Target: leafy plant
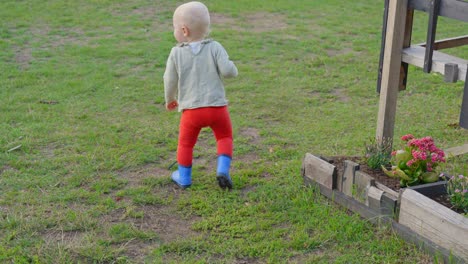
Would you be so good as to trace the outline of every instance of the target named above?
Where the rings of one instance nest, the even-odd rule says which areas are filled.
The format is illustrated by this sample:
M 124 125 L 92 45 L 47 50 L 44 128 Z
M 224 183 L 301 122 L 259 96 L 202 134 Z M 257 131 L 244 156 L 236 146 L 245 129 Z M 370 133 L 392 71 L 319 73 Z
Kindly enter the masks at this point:
M 390 155 L 392 143 L 389 139 L 378 140 L 374 138 L 369 139 L 369 143 L 365 144 L 365 161 L 367 165 L 371 168 L 375 170 L 379 169 L 383 166 L 385 167 L 390 164 L 391 159 Z
M 461 174 L 457 176 L 451 176 L 447 183 L 447 192 L 450 197 L 450 201 L 453 206 L 464 211 L 466 213 L 468 213 L 468 176 L 465 176 Z
M 417 185 L 421 183 L 428 183 L 438 181 L 439 175 L 435 170 L 439 163 L 445 162 L 445 155 L 443 151 L 435 146 L 432 137 L 424 137 L 419 139 L 410 134 L 401 137 L 401 139 L 407 143 L 403 149 L 392 151 L 392 157 L 391 161 L 392 165 L 391 171 L 382 166 L 383 171 L 389 176 L 392 177 L 400 178 L 400 182 L 401 186 L 410 186 Z

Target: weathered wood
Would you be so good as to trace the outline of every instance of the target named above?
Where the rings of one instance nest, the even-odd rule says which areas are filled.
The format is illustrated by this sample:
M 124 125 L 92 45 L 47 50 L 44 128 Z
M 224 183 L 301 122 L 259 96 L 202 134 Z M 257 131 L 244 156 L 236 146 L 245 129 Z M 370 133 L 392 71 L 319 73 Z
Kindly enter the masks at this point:
M 461 146 L 458 146 L 446 149 L 444 151 L 446 157 L 449 158 L 453 156 L 457 156 L 462 155 L 468 153 L 468 144 L 465 144 Z
M 468 2 L 457 0 L 441 0 L 441 3 L 439 11 L 439 15 L 463 21 L 468 22 L 468 16 L 465 14 L 468 14 Z M 413 9 L 422 11 L 429 12 L 431 2 L 427 0 L 409 0 L 408 7 Z
M 432 63 L 432 56 L 434 49 L 433 45 L 434 46 L 437 24 L 439 11 L 440 3 L 441 0 L 431 0 L 430 3 L 429 18 L 427 36 L 425 53 L 424 64 L 424 72 L 428 73 L 431 71 Z
M 424 237 L 413 231 L 409 228 L 395 221 L 392 221 L 392 228 L 395 232 L 397 234 L 406 241 L 412 243 L 424 251 L 429 253 L 433 255 L 437 261 L 434 263 L 440 263 L 463 264 L 467 262 L 460 257 L 453 255 L 453 253 L 447 249 L 438 245 L 432 241 Z M 439 258 L 442 257 L 442 259 Z
M 420 185 L 408 187 L 408 189 L 411 189 L 416 191 L 419 193 L 424 195 L 428 197 L 433 197 L 447 193 L 446 187 L 447 183 L 447 181 L 438 181 L 438 182 L 422 184 Z
M 392 196 L 378 188 L 373 186 L 371 186 L 368 191 L 368 195 L 367 198 L 369 202 L 369 207 L 380 212 L 380 214 L 387 216 L 391 218 L 395 218 L 396 209 L 398 200 L 398 198 Z
M 464 80 L 467 72 L 467 68 L 468 60 L 463 59 L 437 51 L 434 50 L 432 60 L 432 71 L 437 73 L 444 74 L 445 72 L 445 65 L 451 63 L 458 64 L 458 76 L 457 80 Z M 406 62 L 415 66 L 423 68 L 424 64 L 425 48 L 416 45 L 412 45 L 411 47 L 403 49 L 402 54 L 402 61 Z
M 460 127 L 465 128 L 463 129 L 468 129 L 468 72 L 467 70 L 465 77 L 464 91 L 463 94 L 462 103 L 459 121 Z M 468 65 L 466 65 L 464 66 L 468 67 Z
M 380 96 L 378 117 L 377 124 L 376 138 L 380 140 L 389 139 L 393 139 L 398 92 L 400 80 L 401 54 L 403 44 L 407 7 L 407 0 L 389 0 L 389 6 L 387 24 L 387 30 L 384 55 L 384 62 L 382 70 L 382 78 Z
M 390 195 L 386 192 L 384 192 L 381 199 L 381 214 L 392 218 L 396 219 L 397 215 L 397 206 L 398 198 L 396 198 Z
M 401 194 L 400 201 L 399 223 L 406 226 L 415 232 L 441 246 L 450 250 L 455 254 L 468 261 L 468 218 L 459 214 L 423 195 L 411 189 L 406 189 Z
M 364 218 L 369 220 L 370 222 L 375 224 L 382 223 L 387 223 L 393 220 L 385 216 L 381 215 L 376 211 L 367 206 L 351 197 L 346 195 L 341 192 L 335 190 L 331 190 L 322 185 L 317 184 L 320 190 L 321 194 L 325 196 L 333 201 L 338 204 L 350 210 Z
M 451 82 L 453 83 L 457 81 L 458 79 L 458 64 L 452 63 L 448 63 L 445 65 L 444 74 L 444 81 L 447 82 Z
M 414 10 L 412 9 L 407 9 L 406 19 L 405 24 L 404 35 L 403 44 L 403 48 L 406 48 L 411 46 L 412 31 L 413 27 Z M 401 65 L 400 76 L 399 91 L 405 90 L 406 88 L 408 77 L 408 63 L 402 62 Z
M 468 14 L 468 3 L 458 0 L 442 0 L 440 4 L 439 15 L 442 16 L 451 18 L 463 21 L 468 22 L 468 16 L 465 14 Z M 427 12 L 430 10 L 430 6 L 431 2 L 427 0 L 409 0 L 408 7 L 413 9 L 422 11 Z
M 468 45 L 468 35 L 464 36 L 461 36 L 450 38 L 438 40 L 434 42 L 434 50 L 438 50 L 452 48 L 461 46 L 466 45 Z M 417 45 L 424 47 L 426 46 L 426 43 L 422 43 Z
M 342 185 L 341 190 L 343 193 L 351 197 L 353 196 L 353 188 L 355 173 L 359 168 L 359 164 L 356 163 L 349 160 L 345 160 L 343 165 L 344 167 L 341 181 Z
M 344 171 L 342 171 L 338 174 L 337 175 L 337 190 L 342 192 L 343 190 L 343 178 L 345 177 L 344 175 Z
M 375 185 L 376 187 L 382 190 L 387 193 L 388 193 L 388 195 L 396 199 L 398 199 L 399 195 L 398 192 L 397 192 L 393 190 L 381 183 L 377 181 L 376 180 Z
M 383 191 L 373 186 L 370 186 L 368 190 L 368 206 L 378 212 L 381 212 L 381 203 L 382 197 L 384 193 Z
M 324 160 L 309 153 L 306 153 L 303 161 L 302 170 L 303 177 L 314 181 L 325 186 L 326 187 L 331 189 L 335 189 L 336 187 L 337 170 L 335 166 Z
M 371 186 L 375 186 L 375 179 L 369 175 L 358 170 L 358 171 L 355 172 L 354 183 L 354 190 L 353 197 L 367 205 L 368 205 L 368 190 Z
M 383 62 L 384 58 L 385 42 L 385 38 L 387 30 L 387 26 L 388 10 L 389 0 L 384 0 L 384 9 L 382 29 L 381 42 L 381 46 L 379 60 L 378 76 L 377 81 L 377 87 L 376 89 L 377 93 L 380 93 L 381 86 L 382 72 Z

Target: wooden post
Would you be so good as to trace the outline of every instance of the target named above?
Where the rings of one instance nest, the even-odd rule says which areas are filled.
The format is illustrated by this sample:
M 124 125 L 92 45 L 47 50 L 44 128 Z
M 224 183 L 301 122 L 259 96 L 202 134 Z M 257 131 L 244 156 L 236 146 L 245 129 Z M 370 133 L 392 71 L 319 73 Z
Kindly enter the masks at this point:
M 460 116 L 460 122 L 459 120 L 460 127 L 465 128 L 463 129 L 468 129 L 468 64 L 467 66 L 467 72 L 465 78 L 464 90 L 463 94 L 461 111 Z
M 405 30 L 403 44 L 403 48 L 406 48 L 411 46 L 411 41 L 413 24 L 414 10 L 409 8 L 408 8 L 406 16 L 405 26 Z M 408 63 L 402 61 L 401 65 L 399 91 L 406 90 L 406 87 L 408 75 Z
M 425 58 L 424 61 L 424 72 L 427 73 L 431 72 L 432 62 L 432 58 L 434 47 L 435 38 L 438 18 L 439 14 L 440 0 L 431 0 L 429 15 L 428 28 L 426 44 Z
M 384 55 L 385 45 L 385 41 L 387 29 L 388 11 L 389 0 L 385 0 L 384 3 L 384 8 L 383 23 L 382 30 L 381 43 L 381 47 L 379 61 L 378 77 L 377 84 L 377 93 L 380 93 L 381 87 L 382 71 Z
M 398 93 L 400 81 L 400 70 L 402 58 L 402 52 L 405 30 L 405 25 L 407 10 L 407 0 L 389 0 L 389 6 L 384 56 L 384 61 L 382 73 L 382 78 L 377 126 L 376 138 L 381 141 L 393 139 L 394 127 Z

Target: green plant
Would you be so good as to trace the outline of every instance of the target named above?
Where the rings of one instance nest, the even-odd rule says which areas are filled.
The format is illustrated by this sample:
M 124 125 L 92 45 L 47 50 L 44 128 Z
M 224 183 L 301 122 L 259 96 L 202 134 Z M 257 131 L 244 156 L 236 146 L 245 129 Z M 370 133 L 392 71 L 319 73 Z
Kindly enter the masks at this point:
M 450 197 L 450 201 L 453 206 L 464 211 L 466 213 L 468 213 L 468 176 L 465 176 L 461 174 L 457 176 L 451 176 L 447 183 L 447 192 Z
M 369 139 L 369 143 L 365 144 L 365 161 L 368 166 L 374 170 L 379 169 L 383 166 L 385 167 L 390 164 L 390 159 L 391 161 L 390 155 L 392 143 L 389 139 L 378 140 L 374 138 Z
M 400 182 L 401 186 L 410 186 L 417 185 L 421 183 L 428 183 L 437 181 L 440 175 L 434 170 L 441 162 L 445 162 L 445 155 L 443 151 L 435 146 L 432 137 L 424 137 L 419 139 L 410 134 L 401 137 L 401 139 L 406 142 L 405 148 L 398 150 L 391 152 L 392 157 L 391 161 L 392 165 L 391 171 L 382 166 L 383 171 L 389 176 L 392 177 L 400 178 Z

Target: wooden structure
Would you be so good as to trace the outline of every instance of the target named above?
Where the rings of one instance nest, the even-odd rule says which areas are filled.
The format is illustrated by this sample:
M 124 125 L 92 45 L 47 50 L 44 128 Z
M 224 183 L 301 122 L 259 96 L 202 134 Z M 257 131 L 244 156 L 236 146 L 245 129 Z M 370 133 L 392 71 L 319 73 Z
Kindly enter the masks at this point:
M 442 181 L 410 187 L 400 189 L 399 193 L 380 183 L 371 176 L 360 170 L 360 165 L 348 160 L 343 162 L 343 171 L 338 171 L 334 160 L 329 158 L 306 153 L 301 170 L 305 185 L 317 187 L 321 194 L 375 224 L 382 224 L 389 227 L 405 240 L 414 244 L 419 248 L 434 255 L 435 258 L 443 263 L 468 263 L 468 218 L 438 203 L 431 198 L 446 192 L 446 181 Z
M 420 193 L 411 189 L 407 189 L 402 192 L 400 196 L 400 206 L 398 222 L 424 237 L 439 245 L 451 250 L 455 254 L 466 260 L 468 259 L 468 219 L 462 215 L 454 213 L 448 208 L 435 202 L 431 199 Z
M 380 94 L 380 100 L 376 136 L 377 140 L 393 139 L 398 90 L 405 90 L 409 64 L 423 68 L 425 72 L 438 72 L 445 76 L 445 81 L 454 82 L 460 80 L 465 82 L 459 123 L 462 128 L 468 129 L 468 77 L 467 70 L 468 60 L 459 58 L 437 51 L 441 49 L 450 48 L 468 44 L 468 35 L 439 41 L 435 40 L 438 15 L 462 21 L 468 22 L 468 2 L 464 0 L 385 0 L 385 7 L 379 72 L 377 90 Z M 426 43 L 417 45 L 411 45 L 411 39 L 414 10 L 424 11 L 429 14 L 427 37 Z

